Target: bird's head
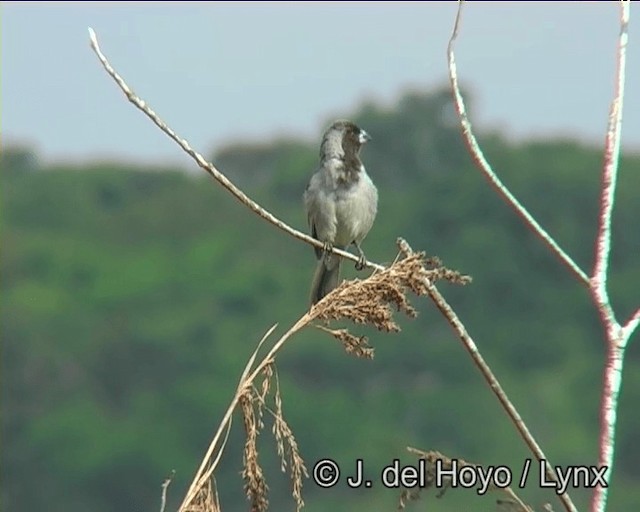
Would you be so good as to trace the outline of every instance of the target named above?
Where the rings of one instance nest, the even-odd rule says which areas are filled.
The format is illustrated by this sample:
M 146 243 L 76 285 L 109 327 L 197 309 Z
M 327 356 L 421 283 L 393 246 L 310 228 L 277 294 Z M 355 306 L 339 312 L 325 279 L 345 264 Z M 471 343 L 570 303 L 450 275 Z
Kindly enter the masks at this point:
M 324 134 L 321 149 L 321 157 L 332 156 L 338 156 L 343 157 L 352 155 L 354 156 L 358 154 L 361 147 L 371 139 L 368 133 L 349 120 L 337 120 L 329 127 Z

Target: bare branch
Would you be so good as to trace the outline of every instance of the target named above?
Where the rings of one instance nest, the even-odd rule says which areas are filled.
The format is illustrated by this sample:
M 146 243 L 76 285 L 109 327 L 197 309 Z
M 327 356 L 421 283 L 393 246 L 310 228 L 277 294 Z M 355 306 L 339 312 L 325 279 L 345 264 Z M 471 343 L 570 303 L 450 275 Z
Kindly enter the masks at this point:
M 250 198 L 241 190 L 237 187 L 211 163 L 206 161 L 202 155 L 193 149 L 187 141 L 178 135 L 148 106 L 146 102 L 136 95 L 116 71 L 102 52 L 99 46 L 94 29 L 88 28 L 91 46 L 106 71 L 113 79 L 131 103 L 145 114 L 159 128 L 175 142 L 190 156 L 196 161 L 197 165 L 217 181 L 243 204 L 264 219 L 290 235 L 317 248 L 324 249 L 324 244 L 310 236 L 291 227 L 266 210 Z M 340 249 L 332 248 L 333 253 L 358 263 L 359 257 Z M 364 267 L 380 270 L 385 267 L 365 261 Z
M 271 364 L 275 355 L 287 340 L 312 320 L 311 314 L 306 313 L 277 341 L 253 371 L 244 371 L 234 396 L 225 414 L 196 474 L 180 507 L 179 512 L 186 511 L 199 491 L 210 479 L 219 462 L 224 444 L 218 450 L 218 454 L 215 460 L 211 461 L 212 456 L 224 431 L 229 429 L 232 415 L 246 389 L 251 386 L 256 378 L 264 369 L 267 365 Z M 273 327 L 261 341 L 249 362 L 255 361 L 255 355 L 267 336 L 273 332 Z M 250 369 L 251 365 L 246 366 Z
M 639 307 L 623 327 L 621 337 L 624 340 L 628 340 L 640 323 L 640 309 Z
M 534 456 L 539 460 L 549 460 L 531 433 L 515 407 L 511 402 L 498 380 L 478 350 L 477 346 L 456 314 L 433 283 L 425 279 L 427 293 L 453 329 L 469 354 L 489 386 Z M 561 494 L 559 498 L 567 511 L 575 512 L 576 509 L 568 494 Z M 546 470 L 548 477 L 554 481 L 558 481 L 552 463 L 546 463 Z M 404 240 L 405 252 L 410 253 L 411 249 Z
M 453 30 L 449 42 L 447 51 L 448 59 L 449 75 L 453 93 L 455 106 L 460 119 L 464 140 L 476 164 L 485 177 L 503 199 L 525 223 L 569 269 L 583 284 L 588 285 L 590 280 L 586 274 L 574 261 L 540 225 L 517 199 L 511 193 L 498 177 L 486 159 L 472 130 L 471 123 L 467 114 L 465 104 L 459 86 L 457 74 L 457 69 L 454 52 L 454 44 L 457 38 L 461 18 L 463 2 L 459 0 L 458 9 Z
M 601 207 L 595 253 L 593 275 L 589 278 L 515 198 L 498 178 L 485 158 L 473 133 L 459 86 L 453 46 L 457 38 L 461 19 L 462 5 L 460 1 L 448 48 L 449 72 L 456 108 L 461 121 L 463 136 L 474 160 L 484 175 L 496 190 L 511 207 L 582 283 L 588 286 L 605 328 L 607 343 L 607 357 L 605 366 L 601 405 L 600 457 L 599 462 L 601 466 L 612 467 L 614 451 L 616 418 L 625 347 L 631 334 L 640 322 L 640 309 L 635 313 L 622 329 L 617 322 L 607 293 L 607 277 L 611 240 L 611 222 L 619 161 L 625 78 L 626 56 L 630 2 L 621 0 L 621 26 L 618 45 L 617 70 L 614 97 L 610 110 L 602 176 Z M 598 486 L 595 490 L 591 504 L 593 512 L 603 512 L 606 506 L 607 488 Z M 473 354 L 473 347 L 465 343 L 471 355 L 484 373 L 483 367 Z M 572 511 L 573 505 L 560 496 L 566 509 Z M 519 421 L 506 409 L 520 431 Z M 500 400 L 501 390 L 495 390 Z
M 407 451 L 416 455 L 431 466 L 427 469 L 427 484 L 426 488 L 430 487 L 435 477 L 433 468 L 439 461 L 446 470 L 451 470 L 452 466 L 452 458 L 445 455 L 435 450 L 425 451 L 412 447 L 407 447 Z M 511 487 L 503 487 L 489 486 L 493 490 L 498 490 L 508 495 L 510 499 L 509 502 L 502 502 L 504 504 L 509 504 L 509 510 L 515 512 L 534 512 L 532 508 L 525 504 L 517 494 L 513 490 Z M 481 467 L 481 465 L 471 463 L 463 459 L 455 458 L 457 467 L 461 468 L 466 466 L 477 467 Z M 403 509 L 404 503 L 401 503 Z M 502 501 L 498 501 L 499 505 Z
M 175 470 L 172 470 L 170 474 L 164 481 L 162 485 L 161 505 L 160 512 L 164 512 L 166 507 L 166 502 L 167 490 L 172 481 L 172 480 L 175 475 Z
M 196 477 L 193 481 L 186 495 L 187 497 L 191 496 L 188 503 L 197 495 L 198 491 L 206 481 L 218 464 L 224 450 L 230 431 L 232 419 L 232 413 L 240 397 L 237 392 L 231 405 L 224 417 L 219 428 L 210 444 L 196 473 Z M 240 378 L 237 390 L 243 388 L 243 383 L 246 382 L 247 376 L 253 365 L 260 349 L 266 340 L 273 332 L 277 326 L 275 323 L 263 336 L 247 363 Z M 223 430 L 225 432 L 225 436 L 220 446 L 218 447 Z M 217 448 L 217 454 L 216 458 L 212 462 L 211 458 Z M 205 477 L 199 477 L 206 472 Z M 208 467 L 210 471 L 206 471 Z
M 614 97 L 611 104 L 607 129 L 602 177 L 602 186 L 600 204 L 600 212 L 593 273 L 591 280 L 592 292 L 603 320 L 608 323 L 615 323 L 615 317 L 610 305 L 607 289 L 607 275 L 611 243 L 611 220 L 614 203 L 619 161 L 622 124 L 622 118 L 626 69 L 626 51 L 628 40 L 628 27 L 630 12 L 630 2 L 624 1 L 620 2 L 621 9 L 620 30 L 617 53 L 617 64 Z
M 600 409 L 599 466 L 608 468 L 606 476 L 610 482 L 614 458 L 616 426 L 625 349 L 631 335 L 640 322 L 640 308 L 622 328 L 617 321 L 609 299 L 607 288 L 609 258 L 611 247 L 611 221 L 614 204 L 620 152 L 626 69 L 626 52 L 628 41 L 628 28 L 630 17 L 630 1 L 622 0 L 620 4 L 620 30 L 617 51 L 617 62 L 614 95 L 610 109 L 605 144 L 600 205 L 600 212 L 593 273 L 590 284 L 590 290 L 604 326 L 607 344 Z M 590 506 L 592 512 L 605 512 L 609 487 L 595 486 Z
M 617 422 L 617 415 L 624 360 L 624 351 L 612 341 L 607 348 L 600 408 L 600 421 L 599 454 L 598 465 L 602 467 L 607 465 L 608 469 L 605 474 L 607 483 L 610 483 L 615 447 L 615 433 Z M 608 493 L 608 488 L 599 485 L 594 488 L 591 505 L 592 512 L 605 512 Z

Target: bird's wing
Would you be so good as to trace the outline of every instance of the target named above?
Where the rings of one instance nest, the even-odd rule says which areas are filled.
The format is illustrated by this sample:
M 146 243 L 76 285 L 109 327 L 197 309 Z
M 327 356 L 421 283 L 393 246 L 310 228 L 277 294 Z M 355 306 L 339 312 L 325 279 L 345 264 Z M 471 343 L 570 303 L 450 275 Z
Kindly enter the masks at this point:
M 317 187 L 316 179 L 317 181 L 316 175 L 313 175 L 304 193 L 304 202 L 307 215 L 307 220 L 311 236 L 319 241 L 318 235 L 316 214 L 317 215 L 319 211 Z M 320 259 L 322 255 L 322 249 L 314 247 L 314 250 L 317 258 Z

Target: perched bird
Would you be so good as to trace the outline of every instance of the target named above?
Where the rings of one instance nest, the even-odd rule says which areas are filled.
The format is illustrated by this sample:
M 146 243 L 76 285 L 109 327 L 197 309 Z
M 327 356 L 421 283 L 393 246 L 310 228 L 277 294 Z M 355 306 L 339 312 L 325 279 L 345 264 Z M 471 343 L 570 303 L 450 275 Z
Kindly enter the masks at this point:
M 311 305 L 318 302 L 338 285 L 341 258 L 330 252 L 332 247 L 344 249 L 354 243 L 360 258 L 356 267 L 359 271 L 364 267 L 365 257 L 360 245 L 372 227 L 377 211 L 378 193 L 376 188 L 366 171 L 359 155 L 361 147 L 371 139 L 367 133 L 350 121 L 338 120 L 331 125 L 324 134 L 320 149 L 320 167 L 312 176 L 304 194 L 304 202 L 311 234 L 315 238 L 324 243 L 324 250 L 315 248 L 316 256 L 319 261 L 313 278 L 311 290 Z

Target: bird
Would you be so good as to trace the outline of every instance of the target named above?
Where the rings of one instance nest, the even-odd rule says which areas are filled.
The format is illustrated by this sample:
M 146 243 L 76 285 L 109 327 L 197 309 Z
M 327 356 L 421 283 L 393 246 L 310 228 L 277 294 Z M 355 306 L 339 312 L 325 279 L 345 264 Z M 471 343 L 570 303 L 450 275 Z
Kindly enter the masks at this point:
M 371 138 L 367 132 L 349 120 L 336 120 L 323 134 L 319 155 L 320 159 L 319 167 L 312 176 L 304 192 L 304 203 L 311 236 L 323 243 L 324 248 L 314 248 L 318 261 L 312 281 L 310 299 L 311 306 L 317 303 L 338 285 L 342 258 L 332 253 L 332 248 L 344 249 L 353 244 L 358 252 L 359 258 L 355 269 L 362 270 L 366 261 L 365 255 L 360 245 L 372 227 L 377 213 L 378 201 L 378 191 L 365 169 L 360 157 L 360 150 Z

